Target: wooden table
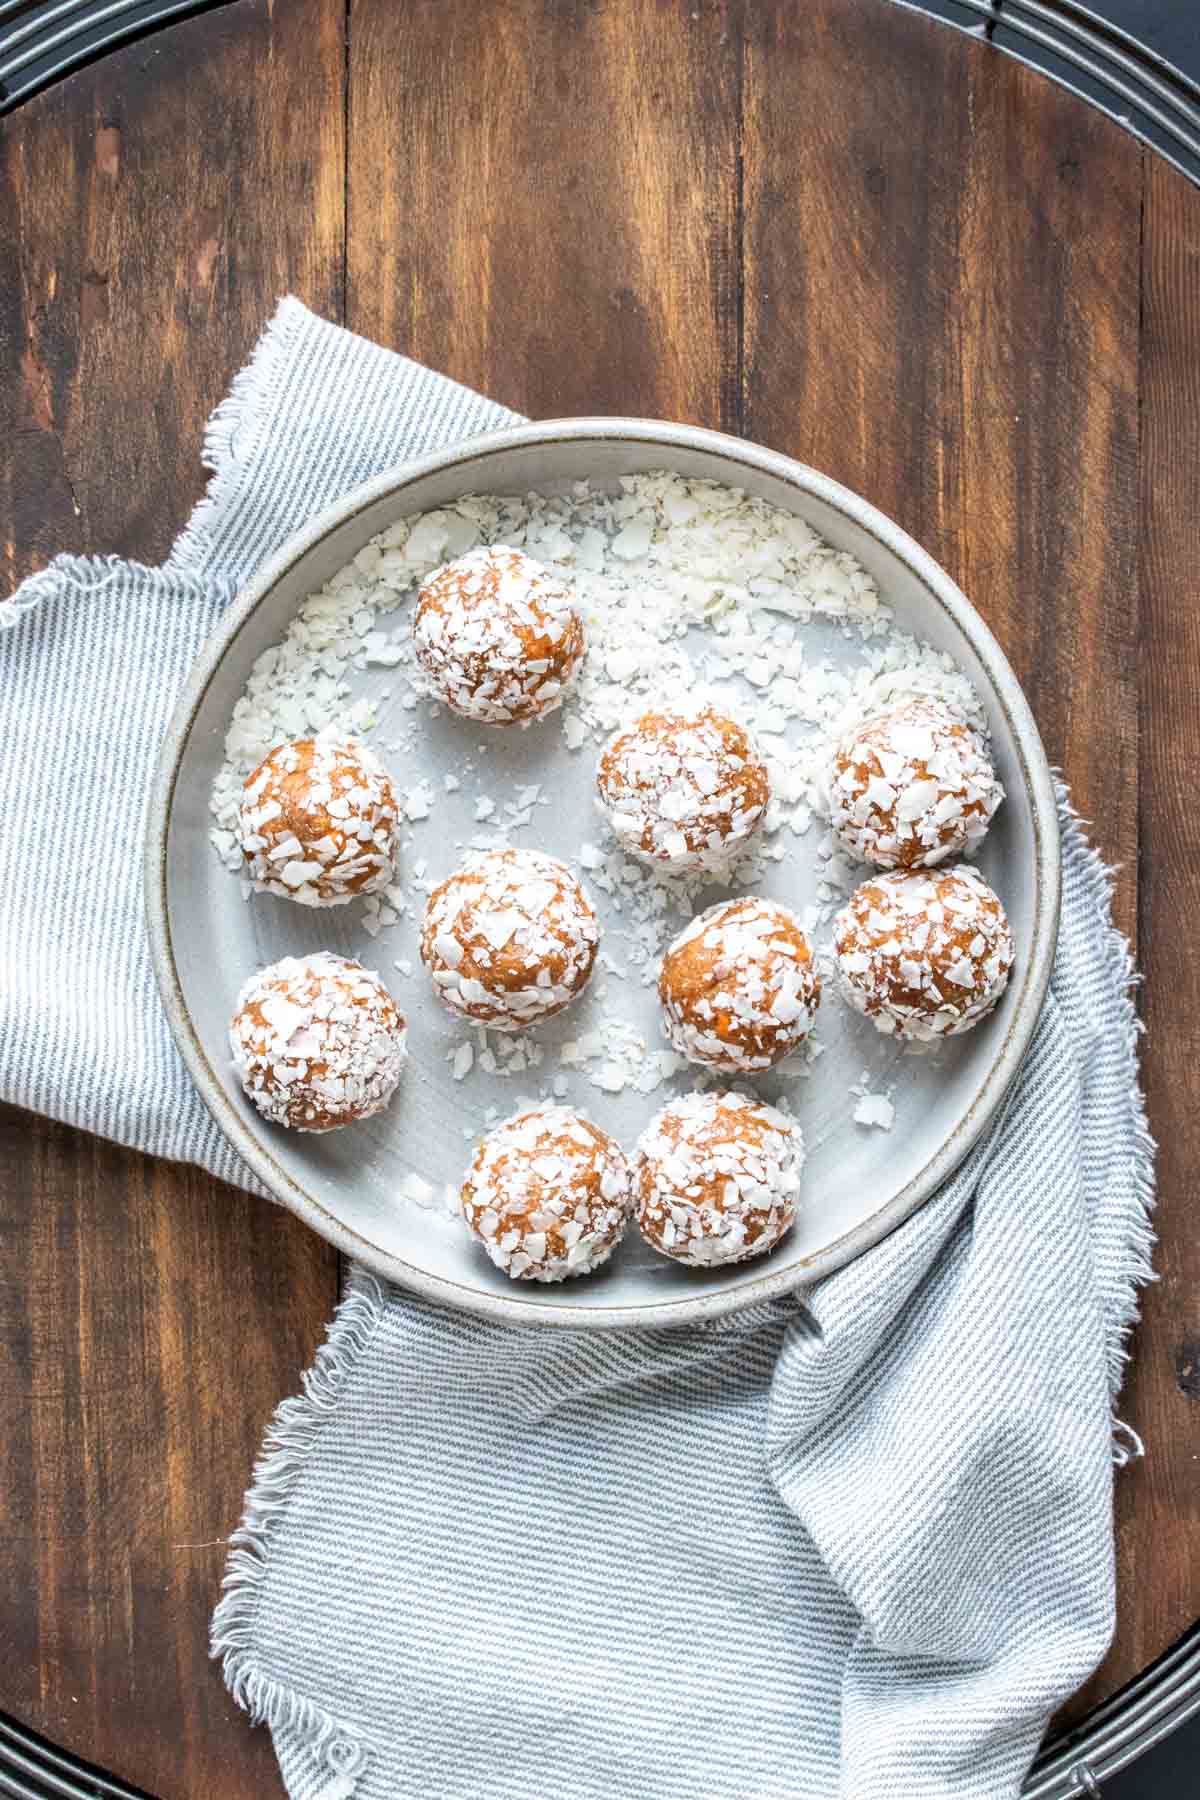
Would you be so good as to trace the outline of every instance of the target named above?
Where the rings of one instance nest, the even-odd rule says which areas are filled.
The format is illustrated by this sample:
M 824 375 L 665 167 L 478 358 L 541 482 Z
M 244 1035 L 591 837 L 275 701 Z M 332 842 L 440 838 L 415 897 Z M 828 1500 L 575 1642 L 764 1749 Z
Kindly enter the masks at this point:
M 116 54 L 31 102 L 0 127 L 0 589 L 66 548 L 161 559 L 201 490 L 201 427 L 283 291 L 534 416 L 605 412 L 662 415 L 740 432 L 824 469 L 896 517 L 961 582 L 1000 637 L 1106 856 L 1119 865 L 1116 908 L 1144 966 L 1145 1084 L 1160 1148 L 1159 1283 L 1148 1292 L 1122 1409 L 1148 1450 L 1119 1480 L 1120 1620 L 1116 1645 L 1074 1714 L 1139 1672 L 1200 1615 L 1200 1111 L 1192 1094 L 1200 1034 L 1200 821 L 1196 758 L 1200 652 L 1200 194 L 1110 121 L 977 41 L 876 0 L 358 0 L 244 0 Z M 280 1792 L 267 1734 L 249 1731 L 206 1659 L 207 1625 L 244 1486 L 268 1415 L 311 1358 L 339 1291 L 337 1256 L 280 1209 L 11 1110 L 0 1121 L 0 1708 L 159 1796 L 234 1799 Z

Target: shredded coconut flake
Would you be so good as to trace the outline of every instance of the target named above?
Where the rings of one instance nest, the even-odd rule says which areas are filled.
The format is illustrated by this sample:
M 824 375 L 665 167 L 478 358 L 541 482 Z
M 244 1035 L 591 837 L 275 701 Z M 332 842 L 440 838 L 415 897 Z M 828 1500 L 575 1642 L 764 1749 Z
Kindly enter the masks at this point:
M 382 719 L 374 749 L 394 778 L 403 836 L 395 879 L 354 902 L 349 923 L 367 938 L 394 933 L 397 973 L 412 976 L 426 896 L 468 853 L 503 850 L 518 831 L 576 861 L 602 911 L 604 973 L 572 1033 L 476 1029 L 439 1067 L 483 1114 L 499 1080 L 531 1082 L 546 1055 L 557 1068 L 551 1089 L 563 1098 L 571 1071 L 592 1088 L 601 1118 L 638 1119 L 638 1099 L 666 1084 L 702 1087 L 708 1078 L 688 1067 L 647 1022 L 662 952 L 696 914 L 718 898 L 701 872 L 649 869 L 622 846 L 601 818 L 564 839 L 561 779 L 581 783 L 607 740 L 649 710 L 707 705 L 740 721 L 756 742 L 770 776 L 766 815 L 745 824 L 738 863 L 721 874 L 728 893 L 760 890 L 791 905 L 789 864 L 815 870 L 795 908 L 821 964 L 832 918 L 864 876 L 828 831 L 832 751 L 863 718 L 921 699 L 949 707 L 986 739 L 986 724 L 971 684 L 949 657 L 900 630 L 868 572 L 797 519 L 731 487 L 656 471 L 624 478 L 608 493 L 579 482 L 558 495 L 468 496 L 423 516 L 393 522 L 301 606 L 282 640 L 261 653 L 234 708 L 212 797 L 211 843 L 229 869 L 243 869 L 238 820 L 245 778 L 277 744 L 329 730 L 360 739 Z M 412 625 L 417 589 L 436 570 L 482 547 L 506 545 L 537 561 L 572 598 L 588 647 L 568 691 L 537 693 L 541 709 L 561 711 L 528 733 L 483 733 L 448 716 L 414 652 Z M 883 1095 L 846 1094 L 842 1049 L 809 1039 L 775 1073 L 807 1075 L 821 1050 L 833 1047 L 831 1080 L 842 1080 L 842 1117 L 882 1126 Z M 329 845 L 297 843 L 270 861 L 271 879 L 302 897 Z M 421 970 L 415 1032 L 426 1068 L 445 1054 L 444 1017 Z M 894 810 L 903 825 L 914 807 L 941 826 L 953 797 L 919 788 Z M 663 817 L 663 847 L 686 855 L 690 820 L 670 817 L 670 800 Z M 945 967 L 947 990 L 972 976 L 969 945 Z
M 879 1094 L 864 1094 L 859 1099 L 854 1109 L 853 1118 L 855 1123 L 863 1126 L 876 1127 L 886 1131 L 892 1128 L 895 1116 L 895 1106 L 889 1097 Z

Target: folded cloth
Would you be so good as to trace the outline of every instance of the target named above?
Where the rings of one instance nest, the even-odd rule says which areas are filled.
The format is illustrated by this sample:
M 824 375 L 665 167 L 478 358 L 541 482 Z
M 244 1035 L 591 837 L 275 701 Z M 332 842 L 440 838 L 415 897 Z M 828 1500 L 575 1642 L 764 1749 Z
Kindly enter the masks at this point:
M 1030 1053 L 998 1123 L 942 1191 L 889 1239 L 806 1293 L 686 1330 L 552 1335 L 441 1312 L 357 1270 L 302 1395 L 280 1407 L 254 1478 L 213 1629 L 231 1692 L 270 1728 L 293 1800 L 568 1800 L 995 1800 L 1017 1793 L 1051 1711 L 1089 1674 L 1113 1628 L 1112 1411 L 1138 1282 L 1149 1274 L 1152 1153 L 1138 1093 L 1129 952 L 1111 924 L 1108 879 L 1063 797 L 1064 920 L 1050 994 Z M 377 470 L 515 416 L 423 368 L 328 325 L 287 299 L 208 430 L 209 492 L 163 568 L 62 557 L 0 609 L 7 774 L 0 853 L 0 1097 L 254 1187 L 192 1091 L 159 1010 L 142 929 L 139 871 L 144 799 L 164 723 L 195 652 L 239 584 L 311 512 Z

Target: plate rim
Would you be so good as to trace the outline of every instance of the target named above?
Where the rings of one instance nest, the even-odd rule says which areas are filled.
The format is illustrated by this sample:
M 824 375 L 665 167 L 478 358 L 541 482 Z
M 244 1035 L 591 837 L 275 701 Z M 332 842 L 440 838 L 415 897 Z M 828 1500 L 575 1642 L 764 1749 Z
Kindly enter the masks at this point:
M 147 807 L 143 867 L 146 919 L 154 974 L 173 1038 L 204 1104 L 231 1145 L 273 1196 L 342 1252 L 413 1294 L 488 1318 L 549 1328 L 595 1329 L 704 1323 L 815 1283 L 873 1247 L 921 1208 L 960 1165 L 998 1112 L 1032 1040 L 1048 988 L 1057 941 L 1061 893 L 1060 834 L 1054 782 L 1032 711 L 1006 656 L 981 615 L 943 569 L 896 523 L 857 493 L 796 459 L 728 434 L 694 426 L 625 416 L 585 416 L 527 423 L 476 436 L 382 471 L 318 511 L 280 546 L 239 591 L 203 645 L 174 706 L 155 765 Z M 297 1182 L 229 1102 L 192 1022 L 174 959 L 167 891 L 167 850 L 174 796 L 194 721 L 214 676 L 245 625 L 279 581 L 321 541 L 366 509 L 430 475 L 524 447 L 613 441 L 655 448 L 697 450 L 772 477 L 831 506 L 907 566 L 967 638 L 991 681 L 1006 720 L 1030 799 L 1034 842 L 1034 911 L 1032 948 L 1007 1030 L 962 1117 L 921 1169 L 879 1210 L 813 1254 L 778 1266 L 769 1264 L 752 1280 L 718 1291 L 632 1305 L 590 1308 L 556 1296 L 535 1301 L 470 1286 L 415 1267 L 364 1238 Z

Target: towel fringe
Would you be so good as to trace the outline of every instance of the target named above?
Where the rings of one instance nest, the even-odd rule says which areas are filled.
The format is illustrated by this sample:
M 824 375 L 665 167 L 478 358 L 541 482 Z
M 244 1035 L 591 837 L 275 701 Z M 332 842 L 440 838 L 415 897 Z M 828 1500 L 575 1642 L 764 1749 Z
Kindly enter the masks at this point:
M 290 357 L 293 337 L 309 315 L 296 297 L 287 294 L 279 299 L 274 314 L 258 338 L 248 363 L 235 376 L 227 394 L 208 419 L 202 440 L 201 461 L 212 477 L 206 491 L 174 543 L 164 569 L 178 576 L 199 576 L 214 558 L 214 535 L 236 491 L 242 471 L 256 462 L 272 412 L 279 383 Z
M 1149 1128 L 1138 1067 L 1138 1042 L 1145 1029 L 1132 998 L 1141 981 L 1127 938 L 1111 921 L 1111 905 L 1117 867 L 1108 864 L 1086 837 L 1086 822 L 1076 810 L 1059 770 L 1053 771 L 1058 802 L 1067 819 L 1063 834 L 1070 834 L 1080 854 L 1084 884 L 1098 912 L 1109 920 L 1105 933 L 1105 958 L 1121 994 L 1121 1047 L 1134 1148 L 1133 1167 L 1135 1202 L 1126 1221 L 1128 1236 L 1124 1266 L 1114 1297 L 1116 1314 L 1108 1332 L 1107 1369 L 1112 1406 L 1112 1457 L 1119 1468 L 1144 1455 L 1144 1446 L 1138 1434 L 1115 1414 L 1129 1356 L 1129 1338 L 1140 1317 L 1139 1289 L 1158 1278 L 1151 1263 L 1156 1242 L 1152 1219 L 1155 1203 L 1154 1171 L 1157 1146 Z
M 46 602 L 97 596 L 115 584 L 133 578 L 151 585 L 168 587 L 173 598 L 223 606 L 233 597 L 234 584 L 223 578 L 201 579 L 197 573 L 179 569 L 168 574 L 168 569 L 131 562 L 112 554 L 87 556 L 59 555 L 44 569 L 27 578 L 9 599 L 0 601 L 0 632 L 15 627 L 29 614 Z
M 227 604 L 237 590 L 234 582 L 208 573 L 214 558 L 214 533 L 236 490 L 242 470 L 255 461 L 272 413 L 272 404 L 291 352 L 292 338 L 308 316 L 302 304 L 291 295 L 281 297 L 272 318 L 261 334 L 249 361 L 235 377 L 229 391 L 208 420 L 203 437 L 201 461 L 213 476 L 204 495 L 174 542 L 166 562 L 156 569 L 114 556 L 59 556 L 41 571 L 26 579 L 9 599 L 0 601 L 0 631 L 13 628 L 29 613 L 47 600 L 68 598 L 72 591 L 95 595 L 111 582 L 128 576 L 131 570 L 141 577 L 183 588 L 182 599 L 200 599 Z
M 359 1730 L 275 1678 L 259 1661 L 254 1646 L 260 1594 L 267 1577 L 271 1532 L 276 1521 L 287 1510 L 327 1421 L 334 1414 L 385 1313 L 386 1297 L 382 1283 L 370 1273 L 355 1265 L 350 1271 L 347 1290 L 312 1367 L 304 1374 L 301 1394 L 284 1401 L 275 1412 L 246 1497 L 242 1523 L 232 1536 L 222 1598 L 213 1615 L 210 1654 L 221 1661 L 224 1680 L 234 1700 L 250 1714 L 251 1720 L 302 1738 L 329 1781 L 318 1788 L 316 1800 L 350 1800 L 370 1751 Z

